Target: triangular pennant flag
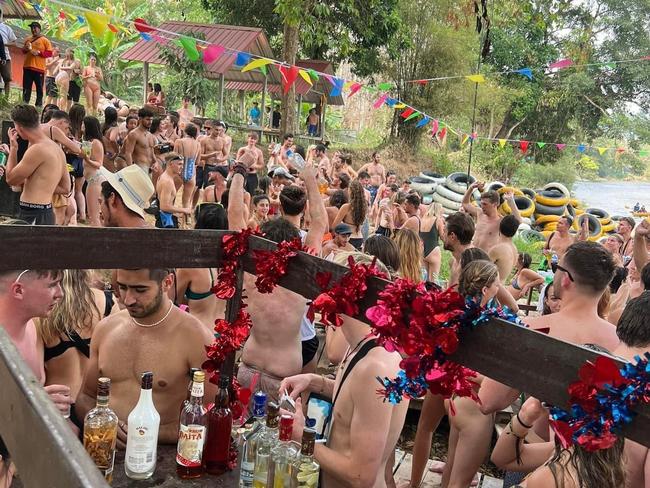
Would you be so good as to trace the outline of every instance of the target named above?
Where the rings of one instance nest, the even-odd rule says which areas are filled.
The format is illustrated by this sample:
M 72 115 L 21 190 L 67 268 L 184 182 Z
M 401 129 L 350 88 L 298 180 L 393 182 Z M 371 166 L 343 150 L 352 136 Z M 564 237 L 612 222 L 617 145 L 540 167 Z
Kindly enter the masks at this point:
M 532 70 L 529 68 L 523 68 L 513 71 L 526 77 L 530 80 L 534 79 L 533 78 Z
M 607 147 L 599 147 L 597 148 L 600 155 L 602 156 L 608 149 Z
M 520 141 L 520 146 L 522 153 L 526 153 L 528 149 L 529 143 L 529 141 L 521 140 Z
M 151 41 L 152 40 L 152 36 L 149 34 L 145 32 L 140 32 L 140 36 L 143 40 L 147 41 Z
M 323 74 L 324 77 L 333 85 L 335 85 L 335 78 L 332 76 L 328 74 Z
M 377 87 L 379 90 L 386 91 L 392 90 L 394 87 L 392 83 L 388 82 L 382 82 L 377 85 Z
M 573 61 L 572 60 L 567 58 L 568 59 L 562 59 L 550 64 L 549 67 L 551 69 L 561 69 L 569 67 L 573 65 Z
M 241 72 L 245 72 L 271 64 L 273 61 L 269 59 L 265 58 L 261 58 L 253 60 L 244 66 L 241 70 Z
M 189 60 L 195 62 L 200 60 L 200 53 L 198 52 L 197 45 L 195 40 L 189 37 L 185 36 L 181 36 L 179 39 L 179 43 L 184 50 Z M 152 37 L 148 34 L 142 31 L 141 35 L 146 35 L 150 38 Z
M 407 105 L 405 103 L 401 102 L 397 102 L 394 106 L 393 108 L 396 109 L 401 109 L 407 107 Z
M 34 8 L 31 3 L 28 2 L 28 1 L 24 1 L 22 2 L 25 7 L 25 8 L 29 9 L 33 9 Z
M 415 84 L 416 83 L 420 85 L 423 86 L 425 86 L 428 82 L 428 80 L 416 80 Z
M 438 139 L 442 142 L 440 143 L 444 143 L 446 136 L 447 132 L 447 128 L 446 127 L 442 127 L 442 128 L 438 134 Z
M 555 145 L 557 149 L 557 150 L 562 151 L 566 146 L 566 144 L 559 143 L 561 144 L 555 144 Z
M 415 111 L 416 110 L 411 107 L 407 107 L 401 114 L 401 117 L 405 119 L 407 119 L 410 115 L 414 113 Z
M 398 101 L 397 100 L 393 98 L 387 97 L 385 101 L 386 105 L 390 107 L 390 108 L 394 108 Z
M 465 76 L 466 79 L 472 82 L 477 83 L 483 83 L 486 81 L 485 77 L 481 74 L 472 74 L 474 75 L 469 75 Z
M 346 91 L 348 91 L 353 84 L 355 82 L 351 81 L 346 81 L 343 86 L 343 90 Z
M 352 84 L 350 88 L 350 93 L 348 94 L 348 98 L 352 96 L 360 90 L 362 86 L 360 83 L 356 83 L 356 82 Z
M 225 47 L 220 45 L 215 44 L 211 44 L 202 52 L 202 59 L 205 64 L 209 64 L 215 61 L 220 58 L 225 51 Z
M 71 33 L 71 37 L 74 39 L 78 39 L 85 34 L 89 32 L 89 30 L 88 26 L 83 26 Z
M 97 12 L 93 12 L 89 11 L 84 14 L 88 24 L 90 32 L 93 36 L 98 38 L 103 36 L 105 31 L 108 27 L 109 18 L 107 15 Z
M 66 19 L 66 15 L 64 11 L 62 9 L 59 13 L 58 18 L 62 20 L 64 20 Z
M 545 147 L 546 143 L 544 142 L 537 142 L 537 146 L 541 149 L 543 149 Z
M 109 30 L 114 33 L 118 33 L 119 31 L 113 24 L 109 23 L 108 26 Z
M 260 72 L 266 76 L 267 74 L 267 66 L 265 65 L 266 66 L 262 66 L 259 68 Z
M 428 123 L 430 119 L 429 117 L 425 115 L 416 125 L 415 127 L 418 128 L 420 128 L 424 126 Z
M 301 69 L 299 70 L 299 74 L 303 79 L 303 80 L 311 86 L 313 86 L 312 78 L 311 77 L 308 71 Z
M 237 55 L 235 62 L 235 66 L 240 68 L 245 66 L 249 63 L 251 58 L 251 54 L 246 52 L 238 52 Z
M 616 152 L 620 154 L 621 153 L 625 152 L 625 148 L 620 147 L 616 149 Z
M 640 150 L 639 152 L 639 156 L 641 157 L 645 157 L 650 156 L 650 151 L 648 150 Z
M 405 118 L 404 122 L 406 122 L 415 118 L 419 116 L 421 112 L 415 111 L 413 113 L 406 118 Z
M 318 81 L 319 79 L 319 74 L 313 69 L 307 69 L 308 72 L 313 81 Z
M 79 15 L 77 15 L 76 18 L 78 22 L 82 24 L 85 23 L 85 20 L 83 16 Z
M 165 45 L 169 44 L 169 40 L 160 36 L 157 34 L 151 34 L 151 38 L 161 45 Z M 127 31 L 126 33 L 129 34 L 131 34 Z
M 138 32 L 151 32 L 155 30 L 157 30 L 156 29 L 150 26 L 145 19 L 139 17 L 132 20 L 133 24 L 135 28 Z
M 340 78 L 333 78 L 333 87 L 330 93 L 330 97 L 340 96 L 342 93 L 342 91 L 345 80 L 344 80 Z
M 465 136 L 464 134 L 461 140 L 461 146 L 462 146 L 466 143 L 469 138 L 469 135 L 465 134 Z
M 434 136 L 438 133 L 439 127 L 439 121 L 436 119 L 434 119 L 432 123 L 432 135 Z
M 586 148 L 587 147 L 583 144 L 580 144 L 577 148 L 578 152 L 583 153 L 585 152 Z
M 499 144 L 501 148 L 504 148 L 507 141 L 506 139 L 498 139 Z
M 29 5 L 35 10 L 39 12 L 43 12 L 43 8 L 38 4 L 35 3 L 31 4 L 25 2 Z
M 477 140 L 478 138 L 478 134 L 475 132 L 473 132 L 470 136 L 470 140 L 473 141 Z
M 77 16 L 71 14 L 66 12 L 64 12 L 69 19 L 74 22 L 75 21 L 77 21 Z
M 386 101 L 387 104 L 388 95 L 387 93 L 383 93 L 374 103 L 372 108 L 377 109 L 381 107 Z
M 296 80 L 299 72 L 299 68 L 294 65 L 288 67 L 283 65 L 279 67 L 279 69 L 282 75 L 283 89 L 283 93 L 286 95 L 293 84 Z

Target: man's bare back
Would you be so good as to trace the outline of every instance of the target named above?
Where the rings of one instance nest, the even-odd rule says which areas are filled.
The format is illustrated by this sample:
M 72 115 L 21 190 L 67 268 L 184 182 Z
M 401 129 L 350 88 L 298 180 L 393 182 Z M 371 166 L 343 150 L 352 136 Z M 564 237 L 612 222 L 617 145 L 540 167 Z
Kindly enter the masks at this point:
M 212 336 L 197 319 L 174 306 L 168 318 L 162 324 L 152 327 L 140 327 L 134 323 L 126 309 L 101 321 L 94 331 L 91 343 L 91 353 L 88 369 L 82 390 L 82 396 L 95 400 L 97 379 L 102 376 L 111 378 L 111 407 L 124 423 L 138 400 L 140 392 L 140 374 L 148 370 L 154 372 L 153 397 L 154 403 L 161 417 L 159 443 L 177 443 L 178 417 L 180 406 L 187 394 L 188 370 L 192 367 L 200 368 L 206 357 L 204 346 L 212 342 Z M 206 381 L 206 398 L 210 399 L 216 390 Z
M 518 251 L 511 240 L 507 242 L 502 242 L 490 249 L 489 254 L 491 260 L 497 265 L 500 279 L 503 284 L 510 275 L 518 260 Z
M 604 348 L 609 351 L 613 351 L 618 346 L 620 341 L 616 335 L 615 328 L 611 323 L 599 317 L 595 313 L 590 313 L 584 308 L 567 313 L 563 302 L 563 307 L 558 313 L 536 317 L 527 317 L 523 320 L 533 329 L 548 329 L 549 336 L 577 345 L 594 344 Z
M 67 176 L 65 155 L 59 145 L 48 139 L 44 139 L 37 143 L 30 145 L 16 169 L 25 164 L 24 171 L 30 172 L 24 181 L 21 197 L 22 202 L 47 205 L 52 203 L 53 196 L 63 177 Z

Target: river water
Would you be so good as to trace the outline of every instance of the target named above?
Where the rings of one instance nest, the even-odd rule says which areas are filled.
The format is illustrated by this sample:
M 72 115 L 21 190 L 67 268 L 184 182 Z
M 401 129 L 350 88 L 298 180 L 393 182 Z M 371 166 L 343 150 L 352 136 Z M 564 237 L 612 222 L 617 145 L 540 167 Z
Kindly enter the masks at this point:
M 574 185 L 573 192 L 577 198 L 585 203 L 588 207 L 592 207 L 604 209 L 612 215 L 630 215 L 630 211 L 637 202 L 646 206 L 646 209 L 650 210 L 650 182 L 635 182 L 631 181 L 605 182 L 578 181 Z

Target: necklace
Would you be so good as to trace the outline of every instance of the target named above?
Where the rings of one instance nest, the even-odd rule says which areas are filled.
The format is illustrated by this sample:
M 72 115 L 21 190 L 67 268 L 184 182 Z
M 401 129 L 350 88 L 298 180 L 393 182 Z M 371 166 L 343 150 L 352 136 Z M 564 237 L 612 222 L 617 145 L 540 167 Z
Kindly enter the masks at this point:
M 368 335 L 364 337 L 355 345 L 354 349 L 349 350 L 349 351 L 341 362 L 340 365 L 340 369 L 344 369 L 350 357 L 357 351 L 364 341 L 370 337 L 372 336 Z
M 170 305 L 169 309 L 162 319 L 152 324 L 144 324 L 140 323 L 137 321 L 132 317 L 131 318 L 134 324 L 140 327 L 147 328 L 151 328 L 156 326 L 160 324 L 167 319 L 173 308 L 174 304 L 173 301 Z

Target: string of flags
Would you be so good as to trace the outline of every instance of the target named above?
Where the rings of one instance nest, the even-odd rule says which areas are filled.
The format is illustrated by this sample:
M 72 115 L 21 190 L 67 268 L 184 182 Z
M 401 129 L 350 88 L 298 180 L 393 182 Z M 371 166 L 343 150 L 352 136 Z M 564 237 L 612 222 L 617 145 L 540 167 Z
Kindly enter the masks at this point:
M 390 97 L 396 86 L 390 82 L 384 82 L 373 85 L 369 85 L 335 76 L 312 69 L 287 64 L 281 61 L 260 56 L 247 52 L 232 49 L 189 36 L 150 25 L 145 19 L 137 18 L 132 20 L 120 19 L 105 13 L 70 4 L 62 0 L 49 0 L 49 2 L 73 10 L 82 11 L 83 15 L 72 15 L 61 8 L 58 19 L 63 22 L 68 19 L 83 25 L 71 35 L 76 38 L 88 33 L 96 37 L 102 37 L 106 31 L 132 33 L 125 25 L 132 25 L 144 41 L 153 41 L 165 45 L 171 43 L 181 48 L 190 60 L 211 64 L 225 55 L 230 56 L 234 66 L 245 72 L 258 69 L 266 76 L 269 66 L 277 68 L 280 74 L 285 95 L 294 83 L 300 78 L 311 86 L 321 78 L 325 78 L 331 85 L 329 96 L 341 96 L 345 91 L 348 98 L 362 90 L 379 96 L 372 105 L 376 110 L 384 106 L 400 111 L 400 117 L 406 122 L 417 119 L 415 127 L 420 128 L 431 125 L 431 138 L 436 138 L 441 145 L 445 144 L 449 133 L 458 136 L 461 147 L 467 143 L 481 140 L 496 143 L 503 149 L 507 144 L 520 148 L 521 153 L 526 154 L 532 146 L 540 150 L 550 146 L 560 151 L 573 146 L 579 153 L 596 152 L 601 156 L 613 151 L 615 155 L 634 151 L 621 147 L 599 147 L 582 144 L 576 145 L 536 141 L 496 138 L 480 136 L 476 133 L 455 129 L 445 122 L 426 113 L 396 98 Z M 483 74 L 472 74 L 412 81 L 423 84 L 440 79 L 465 78 L 473 83 L 483 83 L 487 80 Z M 563 59 L 549 65 L 548 69 L 564 69 L 575 65 L 571 59 Z M 531 67 L 510 71 L 532 79 L 533 73 Z M 592 64 L 608 64 L 650 60 L 650 55 L 639 59 L 614 61 Z M 44 8 L 37 4 L 24 1 L 25 5 L 42 12 Z M 639 157 L 650 157 L 650 150 L 639 150 Z

